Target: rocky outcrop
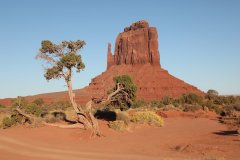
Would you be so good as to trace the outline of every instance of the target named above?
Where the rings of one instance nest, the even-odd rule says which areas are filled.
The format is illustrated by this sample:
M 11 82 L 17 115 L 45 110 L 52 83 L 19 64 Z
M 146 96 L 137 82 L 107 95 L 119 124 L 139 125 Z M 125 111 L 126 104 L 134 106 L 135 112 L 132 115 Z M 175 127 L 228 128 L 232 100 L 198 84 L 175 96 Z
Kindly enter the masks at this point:
M 177 97 L 183 94 L 188 93 L 195 93 L 199 95 L 204 95 L 204 93 L 193 86 L 169 74 L 167 70 L 161 68 L 160 61 L 160 54 L 158 48 L 158 36 L 156 28 L 150 27 L 147 21 L 142 20 L 135 23 L 125 28 L 123 32 L 118 35 L 116 40 L 114 54 L 112 54 L 111 49 L 111 44 L 108 44 L 107 63 L 107 70 L 100 75 L 92 79 L 92 81 L 84 90 L 91 94 L 94 97 L 99 97 L 104 96 L 111 87 L 113 87 L 113 77 L 119 75 L 127 74 L 131 76 L 138 87 L 138 97 L 147 100 L 157 100 L 162 98 L 166 96 L 173 97 Z
M 143 20 L 135 23 L 134 23 L 128 27 L 125 28 L 123 32 L 119 34 L 116 40 L 115 46 L 114 55 L 111 54 L 111 46 L 109 52 L 108 50 L 107 68 L 108 68 L 113 65 L 119 65 L 123 64 L 132 65 L 141 64 L 145 64 L 149 63 L 153 65 L 160 65 L 160 60 L 158 48 L 158 36 L 156 28 L 152 27 L 149 27 L 149 23 Z

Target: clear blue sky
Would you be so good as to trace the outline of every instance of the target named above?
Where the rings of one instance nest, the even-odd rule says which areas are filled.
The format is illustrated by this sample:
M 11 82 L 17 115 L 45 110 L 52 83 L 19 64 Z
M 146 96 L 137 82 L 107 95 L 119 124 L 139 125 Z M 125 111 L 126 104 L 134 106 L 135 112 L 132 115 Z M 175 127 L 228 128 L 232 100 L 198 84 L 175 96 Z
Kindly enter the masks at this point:
M 40 0 L 36 1 L 32 0 L 2 0 L 0 6 L 0 98 L 21 96 L 66 90 L 66 87 L 63 80 L 56 80 L 48 82 L 43 78 L 43 69 L 40 62 L 34 58 L 40 46 L 42 40 L 48 39 L 58 43 L 64 40 L 85 40 L 87 44 L 82 51 L 84 61 L 86 65 L 86 69 L 82 73 L 74 75 L 74 88 L 77 89 L 87 85 L 91 79 L 106 70 L 106 63 L 107 43 L 110 42 L 114 45 L 118 33 L 122 31 L 124 27 L 136 21 L 143 19 L 147 20 L 151 26 L 157 27 L 159 38 L 159 45 L 162 67 L 166 69 L 173 75 L 187 82 L 196 86 L 201 90 L 206 91 L 211 88 L 216 90 L 221 94 L 240 94 L 240 0 L 130 0 L 94 0 Z

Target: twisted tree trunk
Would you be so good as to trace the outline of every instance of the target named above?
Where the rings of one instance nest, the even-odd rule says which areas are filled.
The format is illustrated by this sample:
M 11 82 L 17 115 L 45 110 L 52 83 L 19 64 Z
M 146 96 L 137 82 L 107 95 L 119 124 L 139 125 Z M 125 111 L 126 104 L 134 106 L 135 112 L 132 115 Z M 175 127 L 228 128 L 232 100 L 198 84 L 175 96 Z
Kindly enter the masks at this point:
M 98 121 L 97 121 L 92 113 L 92 100 L 89 101 L 86 105 L 85 109 L 84 109 L 80 106 L 78 106 L 75 100 L 75 94 L 73 92 L 72 84 L 71 80 L 66 80 L 68 88 L 68 92 L 71 103 L 72 104 L 75 111 L 78 117 L 78 122 L 82 124 L 83 124 L 85 129 L 89 129 L 92 130 L 92 134 L 93 136 L 96 135 L 100 136 L 101 134 L 99 128 Z

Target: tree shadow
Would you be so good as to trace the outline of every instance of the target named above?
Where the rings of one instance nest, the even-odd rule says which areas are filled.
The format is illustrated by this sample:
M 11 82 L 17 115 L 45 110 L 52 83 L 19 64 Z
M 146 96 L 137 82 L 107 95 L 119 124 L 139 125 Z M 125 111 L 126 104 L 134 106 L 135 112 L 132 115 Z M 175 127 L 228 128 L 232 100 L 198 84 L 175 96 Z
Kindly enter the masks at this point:
M 72 121 L 68 119 L 67 118 L 66 114 L 64 112 L 60 112 L 56 111 L 57 112 L 53 112 L 52 115 L 56 118 L 64 121 L 69 123 L 70 124 L 76 124 L 76 121 Z
M 110 109 L 105 109 L 101 110 L 97 110 L 97 111 L 94 115 L 94 117 L 98 119 L 102 119 L 108 121 L 115 121 L 117 116 L 115 112 L 113 111 L 108 110 Z
M 225 130 L 227 131 L 223 131 L 213 132 L 213 134 L 224 136 L 238 136 L 238 132 L 235 130 Z

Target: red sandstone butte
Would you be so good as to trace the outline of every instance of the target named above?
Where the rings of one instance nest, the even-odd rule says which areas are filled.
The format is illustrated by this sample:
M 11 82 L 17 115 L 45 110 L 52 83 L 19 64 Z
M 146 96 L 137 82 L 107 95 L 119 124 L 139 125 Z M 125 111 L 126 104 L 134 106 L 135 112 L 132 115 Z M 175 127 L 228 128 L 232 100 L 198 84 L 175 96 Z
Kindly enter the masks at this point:
M 106 95 L 107 91 L 111 89 L 114 86 L 113 79 L 114 76 L 126 74 L 131 76 L 138 88 L 138 98 L 140 98 L 148 101 L 153 100 L 159 100 L 166 96 L 172 97 L 176 97 L 180 96 L 185 93 L 195 93 L 199 95 L 204 95 L 204 93 L 193 86 L 171 75 L 165 70 L 161 68 L 160 61 L 160 54 L 158 48 L 158 38 L 157 29 L 154 27 L 150 27 L 147 21 L 143 20 L 132 24 L 124 29 L 124 32 L 120 33 L 117 37 L 115 45 L 114 54 L 112 54 L 111 48 L 111 44 L 108 44 L 107 63 L 107 70 L 100 75 L 92 79 L 91 83 L 83 89 L 77 90 L 75 91 L 76 95 L 76 99 L 78 103 L 84 103 L 92 97 L 102 97 Z M 43 98 L 47 103 L 55 101 L 64 100 L 68 100 L 67 92 L 58 92 L 26 97 L 30 102 L 36 98 Z M 7 103 L 2 103 L 8 105 L 10 104 L 10 98 Z
M 100 75 L 92 79 L 92 82 L 83 89 L 92 95 L 97 97 L 105 95 L 108 90 L 113 86 L 113 77 L 119 75 L 127 74 L 131 76 L 138 87 L 138 98 L 141 98 L 145 100 L 158 100 L 166 96 L 172 97 L 176 97 L 180 96 L 185 93 L 195 93 L 199 95 L 204 95 L 204 93 L 193 86 L 171 75 L 165 70 L 161 68 L 160 61 L 160 54 L 158 48 L 158 38 L 157 29 L 154 27 L 150 27 L 147 21 L 143 20 L 132 24 L 124 29 L 124 32 L 120 33 L 117 37 L 115 44 L 114 54 L 112 54 L 111 49 L 111 43 L 108 44 L 107 63 L 107 70 Z

